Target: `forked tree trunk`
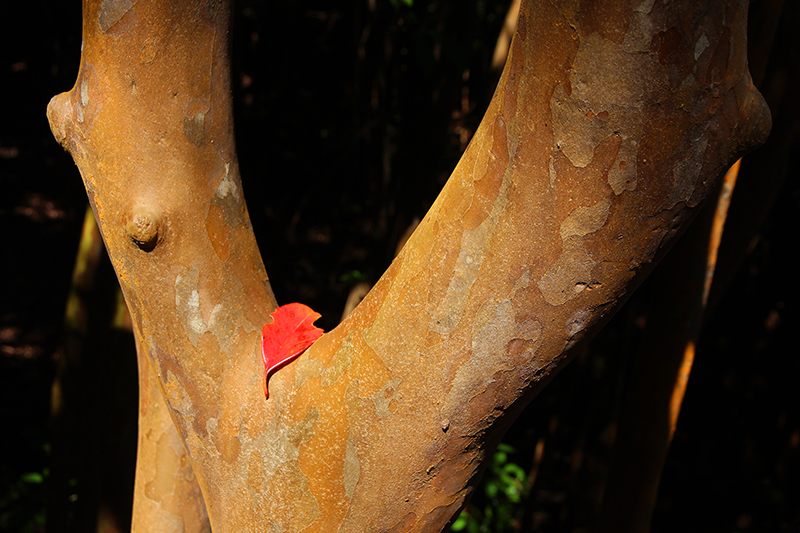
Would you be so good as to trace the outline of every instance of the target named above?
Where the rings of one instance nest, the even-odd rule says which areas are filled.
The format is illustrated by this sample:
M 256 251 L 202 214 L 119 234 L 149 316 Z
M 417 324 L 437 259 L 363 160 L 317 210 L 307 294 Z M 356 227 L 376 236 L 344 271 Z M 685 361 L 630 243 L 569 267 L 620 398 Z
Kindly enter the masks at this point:
M 763 142 L 769 130 L 770 114 L 751 82 L 746 63 L 746 2 L 525 0 L 500 85 L 478 131 L 442 193 L 396 260 L 356 311 L 297 360 L 272 376 L 270 400 L 264 401 L 259 340 L 275 301 L 254 239 L 242 193 L 234 147 L 228 56 L 229 4 L 215 0 L 169 1 L 85 0 L 83 63 L 74 89 L 53 99 L 47 111 L 55 137 L 72 153 L 81 173 L 134 320 L 143 392 L 156 380 L 175 426 L 153 410 L 162 406 L 158 395 L 142 394 L 134 528 L 168 519 L 203 522 L 203 499 L 215 531 L 434 531 L 442 529 L 467 498 L 486 455 L 515 416 L 622 302 L 690 217 L 718 177 L 739 155 Z M 179 495 L 194 493 L 192 471 L 203 494 L 186 506 Z M 188 454 L 176 449 L 178 435 Z

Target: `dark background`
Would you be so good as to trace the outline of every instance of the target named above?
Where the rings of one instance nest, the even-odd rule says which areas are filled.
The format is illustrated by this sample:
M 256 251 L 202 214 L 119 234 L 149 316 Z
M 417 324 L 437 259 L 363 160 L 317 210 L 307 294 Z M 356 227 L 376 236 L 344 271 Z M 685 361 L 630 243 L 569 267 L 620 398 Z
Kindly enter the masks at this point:
M 358 282 L 374 283 L 390 262 L 401 235 L 432 203 L 482 116 L 499 75 L 488 68 L 508 1 L 364 1 L 250 2 L 236 2 L 233 38 L 233 78 L 239 159 L 251 217 L 278 302 L 302 301 L 322 313 L 326 331 L 337 324 L 349 291 Z M 72 88 L 80 61 L 80 5 L 76 2 L 4 2 L 0 22 L 0 313 L 0 531 L 42 531 L 46 505 L 65 498 L 66 513 L 49 530 L 94 530 L 86 503 L 106 494 L 121 531 L 128 527 L 135 442 L 136 386 L 130 339 L 115 339 L 103 347 L 102 372 L 81 383 L 100 387 L 100 401 L 83 404 L 88 416 L 118 423 L 74 427 L 71 438 L 80 460 L 66 474 L 70 491 L 52 492 L 53 427 L 50 421 L 51 387 L 62 353 L 63 317 L 86 204 L 82 182 L 70 157 L 53 141 L 44 112 L 50 97 Z M 798 327 L 797 261 L 800 197 L 797 167 L 797 38 L 797 5 L 786 5 L 771 47 L 777 3 L 761 1 L 751 7 L 752 68 L 776 117 L 769 150 L 746 159 L 737 192 L 733 200 L 747 222 L 751 201 L 774 203 L 749 240 L 748 254 L 722 289 L 699 342 L 696 362 L 659 494 L 653 531 L 800 531 L 800 353 L 793 337 Z M 587 528 L 608 456 L 608 427 L 618 409 L 641 330 L 650 289 L 646 283 L 617 317 L 535 401 L 506 436 L 514 450 L 507 459 L 530 474 L 537 442 L 545 447 L 534 483 L 519 504 L 510 508 L 478 489 L 470 512 L 486 522 L 483 530 L 578 531 Z M 510 518 L 484 520 L 493 507 Z M 97 284 L 97 290 L 114 291 L 112 279 Z M 101 400 L 110 389 L 115 402 Z M 776 194 L 757 194 L 772 186 Z

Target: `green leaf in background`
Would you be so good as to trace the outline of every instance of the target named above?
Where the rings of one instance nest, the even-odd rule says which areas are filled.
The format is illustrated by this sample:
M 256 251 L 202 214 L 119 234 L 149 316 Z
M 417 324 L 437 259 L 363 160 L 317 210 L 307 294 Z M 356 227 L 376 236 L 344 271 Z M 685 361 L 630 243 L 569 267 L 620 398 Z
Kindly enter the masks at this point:
M 31 472 L 22 475 L 21 478 L 23 482 L 34 484 L 39 484 L 43 483 L 44 479 L 43 474 L 36 472 Z

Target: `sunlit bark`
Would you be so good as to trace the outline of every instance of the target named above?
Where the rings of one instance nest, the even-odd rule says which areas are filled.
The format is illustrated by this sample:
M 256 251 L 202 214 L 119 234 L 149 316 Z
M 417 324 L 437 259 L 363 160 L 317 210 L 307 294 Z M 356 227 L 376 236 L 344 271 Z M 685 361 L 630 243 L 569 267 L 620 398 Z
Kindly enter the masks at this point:
M 275 304 L 248 220 L 233 145 L 227 37 L 229 6 L 215 1 L 136 2 L 87 0 L 84 5 L 84 47 L 79 77 L 73 90 L 54 98 L 47 112 L 56 138 L 72 153 L 81 173 L 133 317 L 136 337 L 155 374 L 203 495 L 213 529 L 220 531 L 434 531 L 442 528 L 465 501 L 487 453 L 516 414 L 569 359 L 576 344 L 587 339 L 622 302 L 714 186 L 714 181 L 740 154 L 763 141 L 769 129 L 769 114 L 746 69 L 746 3 L 523 1 L 510 54 L 498 90 L 472 142 L 433 207 L 381 280 L 345 321 L 270 380 L 270 400 L 263 400 L 259 333 Z

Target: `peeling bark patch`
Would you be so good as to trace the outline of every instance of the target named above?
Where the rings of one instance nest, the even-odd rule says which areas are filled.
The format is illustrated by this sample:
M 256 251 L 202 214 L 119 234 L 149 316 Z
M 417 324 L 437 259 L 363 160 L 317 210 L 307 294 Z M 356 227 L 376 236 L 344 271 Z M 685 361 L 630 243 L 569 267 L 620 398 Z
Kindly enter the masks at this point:
M 235 171 L 231 174 L 231 163 L 225 163 L 218 157 L 216 166 L 209 179 L 212 184 L 219 180 L 216 191 L 211 203 L 221 209 L 221 212 L 224 216 L 224 222 L 228 225 L 228 230 L 245 222 L 244 210 L 240 195 L 240 188 L 236 179 L 239 174 Z
M 692 132 L 688 157 L 678 160 L 673 166 L 673 188 L 662 208 L 670 209 L 680 202 L 685 202 L 690 207 L 694 207 L 698 201 L 690 202 L 702 168 L 708 141 L 708 132 L 701 130 L 696 130 Z
M 152 501 L 161 502 L 162 496 L 173 494 L 175 480 L 174 476 L 180 465 L 180 450 L 176 450 L 171 446 L 170 439 L 167 433 L 162 433 L 156 445 L 156 459 L 155 463 L 161 467 L 155 469 L 154 476 L 145 486 L 145 495 Z
M 98 16 L 98 23 L 101 29 L 104 33 L 108 33 L 111 29 L 118 30 L 112 33 L 119 34 L 127 30 L 130 24 L 125 25 L 125 28 L 114 28 L 133 7 L 137 0 L 104 0 L 101 4 Z
M 611 202 L 609 199 L 599 201 L 595 206 L 575 208 L 570 214 L 562 223 L 560 229 L 560 234 L 563 241 L 572 236 L 583 236 L 594 232 L 602 228 L 607 219 Z
M 515 331 L 515 338 L 524 340 L 525 341 L 538 341 L 542 332 L 542 326 L 539 321 L 531 318 L 528 318 L 517 325 Z
M 200 394 L 197 383 L 190 379 L 185 370 L 175 356 L 163 350 L 156 343 L 152 336 L 148 340 L 147 354 L 163 385 L 164 394 L 170 409 L 180 414 L 183 423 L 175 424 L 185 443 L 188 438 L 198 440 L 207 437 L 206 428 L 208 419 L 218 416 L 218 409 L 214 406 L 207 406 L 200 398 Z M 192 433 L 187 430 L 188 425 L 195 429 Z
M 476 314 L 473 327 L 470 357 L 457 371 L 442 408 L 443 414 L 451 418 L 456 410 L 460 408 L 462 399 L 474 397 L 485 389 L 495 378 L 486 369 L 498 369 L 497 359 L 505 355 L 507 342 L 514 336 L 516 327 L 513 306 L 510 300 L 496 301 L 492 300 L 484 303 Z
M 392 377 L 389 381 L 385 383 L 383 387 L 374 394 L 371 398 L 374 404 L 376 416 L 380 419 L 386 418 L 393 412 L 390 408 L 390 402 L 397 402 L 394 398 L 396 391 L 396 387 L 403 381 L 398 377 Z
M 163 380 L 165 390 L 173 393 L 173 398 L 177 397 L 177 401 L 170 403 L 171 407 L 182 415 L 185 419 L 190 420 L 195 418 L 196 411 L 192 399 L 184 385 L 178 377 L 174 374 L 172 370 L 168 368 L 165 375 L 159 375 Z M 203 425 L 203 434 L 205 434 L 205 425 Z M 200 424 L 194 424 L 196 428 Z
M 88 83 L 86 78 L 82 78 L 80 86 L 80 103 L 81 107 L 86 107 L 89 102 Z M 82 116 L 81 119 L 82 122 Z
M 631 190 L 635 189 L 636 179 L 636 175 L 635 171 L 638 148 L 638 142 L 634 139 L 629 139 L 629 141 L 621 144 L 616 158 L 608 172 L 608 182 L 616 196 L 627 190 Z
M 574 210 L 561 224 L 560 233 L 562 240 L 562 254 L 550 270 L 540 279 L 538 286 L 547 302 L 555 306 L 561 305 L 574 298 L 584 290 L 591 282 L 591 271 L 596 263 L 589 255 L 583 243 L 583 237 L 602 228 L 607 219 L 611 204 L 611 200 L 605 199 L 590 207 L 581 207 Z
M 593 33 L 582 39 L 568 82 L 556 86 L 550 101 L 555 148 L 563 152 L 573 166 L 583 169 L 591 163 L 596 147 L 613 135 L 618 135 L 621 141 L 618 157 L 609 172 L 609 184 L 617 195 L 636 187 L 638 145 L 635 141 L 641 134 L 643 110 L 653 92 L 644 90 L 654 82 L 666 87 L 666 77 L 659 64 L 656 54 L 643 52 L 649 48 L 652 37 L 652 26 L 646 14 L 635 10 L 625 41 L 618 45 Z M 554 171 L 550 169 L 551 184 L 555 181 Z
M 492 148 L 484 157 L 479 156 L 475 166 L 475 176 L 473 180 L 473 190 L 469 207 L 460 219 L 465 230 L 471 231 L 480 225 L 489 215 L 498 196 L 502 183 L 501 177 L 508 165 L 507 130 L 506 124 L 501 116 L 497 116 L 494 122 L 492 132 Z
M 535 351 L 541 343 L 542 329 L 542 325 L 537 319 L 531 318 L 526 318 L 516 325 L 514 336 L 505 346 L 505 352 L 511 364 L 526 363 L 530 361 Z
M 463 232 L 461 250 L 456 261 L 455 269 L 445 296 L 438 307 L 433 311 L 431 329 L 443 335 L 451 333 L 457 326 L 463 313 L 470 291 L 478 276 L 490 235 L 487 226 L 482 226 L 472 232 Z
M 705 33 L 703 33 L 700 38 L 696 41 L 694 49 L 694 59 L 698 60 L 699 58 L 709 45 L 709 41 Z
M 443 335 L 451 333 L 457 326 L 464 311 L 472 287 L 480 273 L 480 269 L 495 228 L 496 220 L 507 204 L 507 181 L 503 180 L 497 198 L 492 205 L 491 213 L 474 231 L 463 231 L 460 250 L 446 294 L 431 314 L 431 329 Z
M 346 446 L 345 456 L 343 470 L 343 483 L 348 500 L 352 500 L 358 480 L 360 476 L 360 464 L 355 443 L 355 436 L 352 430 L 349 434 Z
M 225 171 L 222 179 L 217 189 L 216 194 L 217 198 L 223 199 L 230 195 L 238 199 L 238 189 L 237 185 L 230 175 L 230 163 L 225 163 L 224 166 Z
M 273 443 L 268 443 L 266 448 L 270 450 L 266 457 L 265 471 L 269 477 L 274 475 L 281 464 L 289 462 L 294 463 L 298 460 L 300 446 L 310 439 L 314 431 L 314 426 L 319 418 L 319 410 L 315 407 L 311 407 L 302 419 L 290 426 L 281 423 L 271 439 Z
M 204 98 L 196 98 L 189 101 L 186 107 L 184 115 L 184 132 L 188 140 L 193 143 L 198 147 L 202 146 L 205 140 L 206 116 L 209 112 L 211 108 L 210 102 Z
M 526 269 L 520 277 L 516 281 L 512 290 L 512 298 L 517 292 L 526 288 L 530 285 L 530 270 Z
M 84 121 L 84 109 L 89 103 L 88 81 L 86 78 L 82 78 L 80 83 L 79 100 L 79 105 L 77 110 L 77 114 L 78 122 L 83 123 Z
M 223 307 L 218 303 L 212 311 L 207 323 L 201 316 L 198 277 L 198 270 L 194 267 L 184 268 L 176 277 L 175 284 L 175 305 L 186 332 L 192 344 L 196 347 L 199 339 L 202 334 L 209 330 L 211 325 L 214 321 L 215 316 Z
M 251 476 L 256 476 L 255 470 L 260 470 L 264 480 L 262 488 L 265 492 L 282 492 L 291 494 L 291 498 L 284 502 L 278 502 L 268 515 L 275 521 L 268 522 L 271 531 L 302 531 L 314 522 L 319 513 L 319 504 L 309 488 L 308 479 L 298 466 L 299 448 L 312 437 L 315 425 L 320 416 L 319 410 L 312 406 L 302 418 L 290 426 L 286 425 L 281 418 L 277 418 L 274 424 L 267 430 L 252 436 L 253 440 L 249 442 L 249 449 L 257 452 L 259 460 L 251 458 Z M 262 495 L 254 494 L 254 499 L 261 501 Z
M 207 233 L 215 253 L 221 262 L 226 262 L 229 256 L 229 228 L 225 221 L 225 217 L 222 208 L 217 205 L 211 204 L 206 219 L 206 227 Z
M 84 62 L 81 67 L 79 78 L 77 85 L 78 90 L 74 97 L 72 108 L 74 109 L 75 117 L 80 125 L 83 133 L 83 137 L 88 137 L 90 130 L 95 119 L 99 114 L 102 107 L 101 95 L 95 67 L 88 62 Z
M 563 242 L 562 255 L 549 271 L 541 279 L 538 284 L 546 302 L 554 306 L 561 305 L 572 299 L 585 289 L 590 279 L 591 271 L 596 263 L 587 252 L 580 237 L 571 237 Z
M 568 349 L 582 338 L 584 334 L 592 313 L 586 309 L 577 309 L 570 317 L 567 322 L 566 327 L 567 342 L 566 349 Z
M 351 330 L 346 338 L 343 342 L 332 359 L 331 364 L 324 370 L 320 384 L 324 387 L 329 386 L 338 381 L 349 366 L 352 360 L 353 350 L 352 338 L 353 332 Z

